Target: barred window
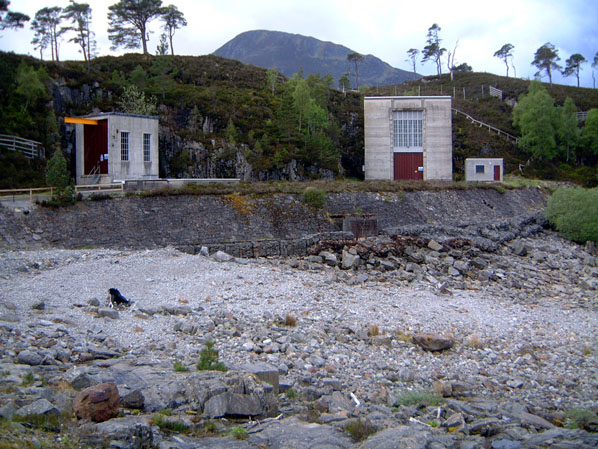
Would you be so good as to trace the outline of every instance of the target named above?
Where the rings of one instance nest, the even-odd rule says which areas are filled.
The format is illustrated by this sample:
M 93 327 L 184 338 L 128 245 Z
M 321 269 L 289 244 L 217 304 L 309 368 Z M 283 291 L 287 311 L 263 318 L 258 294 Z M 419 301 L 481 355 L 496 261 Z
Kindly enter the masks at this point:
M 129 161 L 129 132 L 121 132 L 121 161 Z
M 144 162 L 150 162 L 151 160 L 151 134 L 144 133 L 143 136 L 143 158 Z
M 483 174 L 485 173 L 485 169 L 484 165 L 476 165 L 475 168 L 476 173 L 479 174 Z
M 423 150 L 423 140 L 422 131 L 423 127 L 422 110 L 402 110 L 393 112 L 393 145 L 394 149 L 408 149 L 411 151 Z

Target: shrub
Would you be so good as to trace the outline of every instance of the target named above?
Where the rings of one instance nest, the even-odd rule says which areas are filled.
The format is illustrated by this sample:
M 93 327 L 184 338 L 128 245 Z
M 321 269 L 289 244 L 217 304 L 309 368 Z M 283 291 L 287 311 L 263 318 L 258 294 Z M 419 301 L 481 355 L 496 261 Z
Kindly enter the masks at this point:
M 284 321 L 285 326 L 291 327 L 295 327 L 297 324 L 297 320 L 295 316 L 289 313 L 287 313 L 285 317 L 285 323 Z
M 560 188 L 549 198 L 546 210 L 546 216 L 550 223 L 560 234 L 569 239 L 581 243 L 583 243 L 589 240 L 598 242 L 598 188 L 589 189 L 577 188 Z
M 59 205 L 69 205 L 74 203 L 74 189 L 72 185 L 70 185 L 70 175 L 67 166 L 67 162 L 61 150 L 56 150 L 51 160 L 49 161 L 46 176 L 46 181 L 48 185 L 56 188 L 56 196 L 52 199 L 59 203 Z
M 345 427 L 345 431 L 350 434 L 352 438 L 356 441 L 361 441 L 367 439 L 368 437 L 376 432 L 376 428 L 368 421 L 360 418 L 356 420 L 349 422 Z
M 197 370 L 208 370 L 227 371 L 228 369 L 223 363 L 218 361 L 218 357 L 219 353 L 218 350 L 213 349 L 214 343 L 213 341 L 207 341 L 205 344 L 205 348 L 201 350 L 200 355 L 200 361 L 196 364 Z
M 582 429 L 590 431 L 590 423 L 598 422 L 598 415 L 591 410 L 582 408 L 576 408 L 570 410 L 566 413 L 565 417 L 568 421 L 568 428 L 573 429 Z
M 314 208 L 318 209 L 324 206 L 325 200 L 325 192 L 323 189 L 319 189 L 314 187 L 308 187 L 303 194 L 303 201 L 308 205 Z

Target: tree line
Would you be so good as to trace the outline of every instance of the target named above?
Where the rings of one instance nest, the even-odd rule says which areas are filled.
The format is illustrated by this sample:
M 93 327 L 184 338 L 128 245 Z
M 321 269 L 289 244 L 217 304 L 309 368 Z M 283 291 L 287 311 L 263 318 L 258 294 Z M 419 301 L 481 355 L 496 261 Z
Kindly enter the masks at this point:
M 0 29 L 16 29 L 23 28 L 26 22 L 31 21 L 30 26 L 35 34 L 31 43 L 40 54 L 40 59 L 43 60 L 44 53 L 49 47 L 52 61 L 59 61 L 59 47 L 64 35 L 70 35 L 69 41 L 78 45 L 85 61 L 89 62 L 96 54 L 96 43 L 93 31 L 91 31 L 92 9 L 89 4 L 70 0 L 70 4 L 64 8 L 56 6 L 40 8 L 36 13 L 32 21 L 28 15 L 8 10 L 11 1 L 0 0 Z M 164 56 L 170 49 L 170 54 L 174 55 L 173 39 L 176 30 L 188 25 L 184 15 L 175 5 L 162 6 L 162 0 L 121 0 L 109 7 L 108 19 L 109 23 L 108 32 L 112 50 L 122 47 L 131 49 L 142 48 L 143 54 L 148 54 L 149 31 L 148 26 L 152 20 L 159 19 L 163 22 L 162 27 L 163 32 L 156 53 Z
M 465 63 L 455 65 L 455 56 L 458 45 L 458 40 L 452 52 L 443 47 L 440 35 L 441 27 L 435 23 L 428 30 L 426 44 L 422 50 L 412 48 L 407 51 L 408 59 L 412 66 L 414 75 L 416 74 L 416 65 L 420 54 L 422 55 L 421 64 L 431 61 L 435 63 L 438 75 L 442 75 L 442 56 L 447 53 L 446 63 L 452 80 L 455 72 L 466 71 L 472 71 L 471 67 Z M 559 58 L 558 51 L 552 43 L 548 42 L 536 50 L 532 63 L 538 70 L 534 76 L 539 77 L 545 72 L 552 86 L 553 70 L 559 70 L 565 77 L 575 76 L 577 80 L 577 87 L 579 87 L 579 76 L 583 64 L 590 62 L 580 53 L 573 53 L 565 62 L 565 68 L 558 64 Z M 492 55 L 504 61 L 506 68 L 506 76 L 509 77 L 509 68 L 511 67 L 516 77 L 516 71 L 513 61 L 513 53 L 515 46 L 510 43 L 506 43 Z M 590 65 L 594 68 L 598 68 L 598 52 L 596 52 Z M 594 71 L 592 75 L 595 87 Z

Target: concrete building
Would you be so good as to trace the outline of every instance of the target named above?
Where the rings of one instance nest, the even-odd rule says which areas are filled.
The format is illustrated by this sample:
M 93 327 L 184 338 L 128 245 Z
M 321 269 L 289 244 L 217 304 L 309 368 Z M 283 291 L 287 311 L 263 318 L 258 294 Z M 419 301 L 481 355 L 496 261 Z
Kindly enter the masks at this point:
M 159 178 L 159 140 L 158 136 L 159 124 L 158 117 L 112 112 L 91 115 L 84 117 L 66 117 L 64 122 L 74 124 L 76 128 L 76 181 L 77 185 L 86 184 L 109 183 L 119 180 L 154 180 Z
M 467 158 L 465 161 L 465 177 L 466 181 L 491 181 L 502 182 L 504 174 L 504 166 L 502 158 Z
M 432 180 L 452 180 L 452 128 L 451 97 L 439 96 L 425 96 L 397 97 L 366 97 L 364 101 L 365 141 L 365 180 L 390 180 L 409 179 Z

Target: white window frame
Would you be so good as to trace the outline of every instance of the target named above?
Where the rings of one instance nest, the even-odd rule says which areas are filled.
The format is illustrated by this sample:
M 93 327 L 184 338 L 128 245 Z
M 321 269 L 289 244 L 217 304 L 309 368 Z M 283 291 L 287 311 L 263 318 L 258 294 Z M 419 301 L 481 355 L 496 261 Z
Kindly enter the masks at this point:
M 392 144 L 394 152 L 423 152 L 423 110 L 418 109 L 416 110 L 394 110 L 392 114 Z
M 143 158 L 144 162 L 151 162 L 151 137 L 152 137 L 151 133 L 143 133 Z
M 130 133 L 127 131 L 121 131 L 120 134 L 120 145 L 121 149 L 120 154 L 121 161 L 127 161 L 128 163 L 130 156 Z

